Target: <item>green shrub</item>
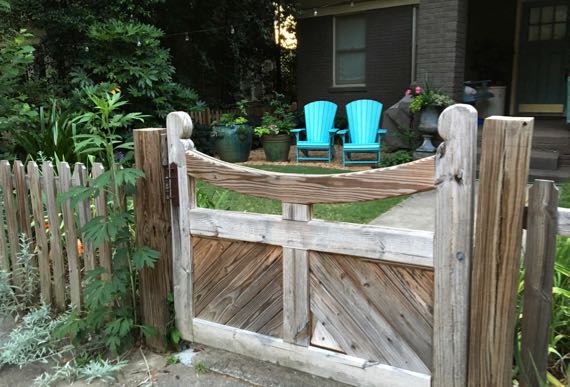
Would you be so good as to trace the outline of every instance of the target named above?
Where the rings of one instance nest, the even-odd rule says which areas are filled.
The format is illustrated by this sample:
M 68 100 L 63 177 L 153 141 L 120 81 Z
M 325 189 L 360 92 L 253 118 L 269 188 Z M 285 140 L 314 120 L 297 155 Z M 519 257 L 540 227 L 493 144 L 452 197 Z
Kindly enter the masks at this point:
M 393 166 L 406 163 L 413 161 L 412 155 L 410 151 L 400 150 L 395 152 L 391 153 L 382 154 L 380 165 L 382 167 L 386 167 Z

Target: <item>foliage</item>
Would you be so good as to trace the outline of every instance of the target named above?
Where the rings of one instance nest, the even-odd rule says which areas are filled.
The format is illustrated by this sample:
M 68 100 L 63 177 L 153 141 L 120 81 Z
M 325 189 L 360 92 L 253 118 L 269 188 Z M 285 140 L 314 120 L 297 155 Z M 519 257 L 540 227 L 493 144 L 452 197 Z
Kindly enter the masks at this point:
M 52 372 L 45 372 L 39 376 L 34 381 L 34 385 L 41 387 L 49 387 L 63 381 L 71 383 L 77 379 L 83 379 L 90 383 L 95 380 L 99 379 L 106 382 L 111 383 L 115 381 L 114 375 L 127 365 L 127 361 L 120 361 L 113 363 L 107 360 L 96 359 L 90 361 L 86 364 L 82 366 L 77 366 L 74 361 L 68 361 L 65 365 L 54 367 Z
M 29 40 L 33 37 L 30 33 L 23 29 L 16 33 L 10 32 L 3 36 L 0 33 L 0 132 L 14 129 L 15 128 L 24 128 L 37 114 L 34 109 L 27 101 L 27 95 L 22 92 L 21 84 L 25 78 L 28 67 L 34 60 L 34 48 L 29 44 Z
M 61 343 L 53 338 L 52 333 L 56 326 L 67 318 L 67 314 L 62 315 L 55 320 L 52 315 L 48 306 L 44 304 L 40 307 L 31 310 L 27 315 L 23 317 L 22 322 L 17 328 L 10 332 L 8 340 L 0 346 L 0 367 L 4 365 L 15 365 L 21 367 L 29 363 L 36 361 L 43 361 L 58 354 L 61 349 Z
M 195 365 L 194 368 L 196 373 L 199 374 L 204 374 L 210 372 L 210 370 L 208 366 L 202 361 L 198 361 Z
M 167 356 L 165 362 L 166 360 L 166 365 L 172 365 L 180 363 L 180 358 L 177 356 L 173 354 L 171 354 Z
M 445 108 L 455 103 L 448 95 L 438 90 L 432 88 L 430 84 L 426 80 L 424 89 L 418 86 L 413 89 L 414 96 L 409 108 L 412 113 L 418 112 L 428 107 Z
M 132 142 L 123 142 L 116 131 L 129 125 L 136 121 L 142 121 L 144 116 L 139 113 L 121 113 L 120 108 L 126 104 L 119 92 L 114 95 L 106 94 L 102 96 L 90 95 L 94 110 L 75 118 L 76 123 L 85 127 L 90 133 L 76 136 L 76 151 L 80 154 L 85 154 L 103 161 L 107 170 L 94 180 L 91 186 L 75 188 L 68 192 L 60 195 L 59 200 L 72 199 L 72 205 L 91 196 L 97 197 L 104 192 L 108 195 L 108 215 L 93 217 L 81 230 L 83 241 L 91 241 L 96 248 L 104 243 L 110 243 L 112 247 L 112 274 L 109 281 L 102 267 L 86 273 L 87 283 L 84 293 L 84 311 L 73 310 L 69 319 L 59 326 L 56 333 L 60 338 L 70 333 L 74 344 L 78 345 L 88 340 L 101 339 L 110 351 L 117 353 L 133 343 L 135 333 L 149 335 L 154 333 L 154 329 L 139 324 L 136 305 L 137 299 L 136 285 L 137 279 L 137 271 L 145 267 L 153 267 L 159 253 L 144 246 L 138 247 L 134 245 L 134 218 L 131 206 L 127 207 L 126 193 L 133 192 L 136 180 L 144 175 L 140 170 L 128 167 L 127 163 L 131 158 Z M 119 159 L 115 156 L 119 152 L 129 152 L 126 156 Z
M 79 59 L 79 63 L 72 72 L 72 83 L 81 87 L 92 86 L 103 82 L 115 85 L 136 105 L 137 109 L 142 110 L 156 120 L 162 119 L 170 112 L 176 110 L 199 110 L 204 106 L 198 99 L 196 92 L 173 81 L 175 69 L 170 62 L 169 50 L 162 47 L 160 40 L 164 34 L 161 30 L 151 25 L 138 22 L 112 19 L 91 26 L 87 32 L 86 47 L 90 48 Z
M 254 129 L 254 134 L 259 137 L 267 135 L 289 134 L 291 129 L 293 129 L 295 125 L 295 113 L 289 110 L 289 106 L 285 101 L 284 95 L 275 92 L 275 98 L 269 103 L 273 110 L 272 114 L 266 111 L 263 115 L 261 125 Z
M 76 125 L 71 123 L 72 114 L 69 100 L 60 100 L 52 99 L 50 103 L 50 109 L 46 112 L 45 108 L 40 106 L 36 129 L 26 128 L 14 131 L 12 138 L 15 145 L 15 152 L 22 159 L 29 157 L 35 160 L 43 158 L 48 158 L 56 162 L 65 161 L 72 163 L 80 161 L 78 156 L 75 151 L 74 143 L 74 139 L 77 134 Z
M 410 151 L 402 150 L 395 151 L 397 152 L 383 154 L 380 164 L 381 167 L 388 167 L 402 164 L 407 163 L 413 161 L 412 155 Z
M 20 237 L 20 242 L 17 258 L 18 266 L 11 271 L 0 271 L 0 313 L 7 314 L 13 316 L 19 316 L 25 314 L 34 304 L 37 300 L 39 277 L 38 270 L 34 262 L 37 258 L 36 254 L 31 249 L 31 244 L 27 239 L 24 233 Z M 19 278 L 21 282 L 18 286 L 13 283 L 13 278 Z

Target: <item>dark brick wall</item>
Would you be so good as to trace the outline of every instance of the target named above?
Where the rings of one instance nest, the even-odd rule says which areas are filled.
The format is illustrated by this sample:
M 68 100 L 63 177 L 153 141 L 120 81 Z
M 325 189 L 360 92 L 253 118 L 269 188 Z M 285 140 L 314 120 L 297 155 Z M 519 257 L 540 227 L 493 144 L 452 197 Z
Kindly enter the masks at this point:
M 344 105 L 352 100 L 365 98 L 378 100 L 383 103 L 385 110 L 401 98 L 404 90 L 410 83 L 411 64 L 412 6 L 402 6 L 387 8 L 366 12 L 367 33 L 366 40 L 367 47 L 366 68 L 366 88 L 332 88 L 333 34 L 333 16 L 304 18 L 298 21 L 297 32 L 298 43 L 297 56 L 298 65 L 297 74 L 297 91 L 299 106 L 315 100 L 331 100 L 339 105 L 338 116 L 345 115 Z
M 466 45 L 467 0 L 421 0 L 419 8 L 417 42 L 417 80 L 423 82 L 427 74 L 430 82 L 434 87 L 444 90 L 452 95 L 457 99 L 461 99 L 463 88 Z

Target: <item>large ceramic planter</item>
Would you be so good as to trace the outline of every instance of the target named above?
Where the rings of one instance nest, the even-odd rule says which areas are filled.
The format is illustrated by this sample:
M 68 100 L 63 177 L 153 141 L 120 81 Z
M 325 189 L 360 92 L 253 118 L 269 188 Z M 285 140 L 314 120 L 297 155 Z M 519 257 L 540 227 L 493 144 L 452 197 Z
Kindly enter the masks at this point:
M 440 113 L 440 109 L 433 107 L 427 107 L 421 110 L 418 129 L 424 138 L 424 143 L 415 151 L 430 153 L 434 153 L 436 150 L 432 142 L 432 138 L 438 133 L 438 120 Z
M 223 126 L 217 125 L 213 127 L 215 147 L 216 152 L 221 160 L 229 162 L 244 162 L 248 160 L 251 148 L 253 131 L 251 127 L 247 125 L 243 125 Z
M 267 161 L 275 162 L 280 161 L 288 161 L 289 157 L 289 153 L 291 144 L 291 137 L 287 134 L 280 134 L 276 135 L 267 135 L 262 137 L 262 142 L 265 155 Z

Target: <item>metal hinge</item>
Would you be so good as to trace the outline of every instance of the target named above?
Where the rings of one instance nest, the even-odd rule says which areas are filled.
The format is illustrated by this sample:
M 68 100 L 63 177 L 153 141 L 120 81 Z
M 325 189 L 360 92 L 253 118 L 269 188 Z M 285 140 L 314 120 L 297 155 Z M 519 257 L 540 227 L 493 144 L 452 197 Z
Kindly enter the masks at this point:
M 179 205 L 178 188 L 178 169 L 176 163 L 172 163 L 166 168 L 165 179 L 165 192 L 166 200 L 170 200 L 172 205 L 176 207 L 180 206 Z

